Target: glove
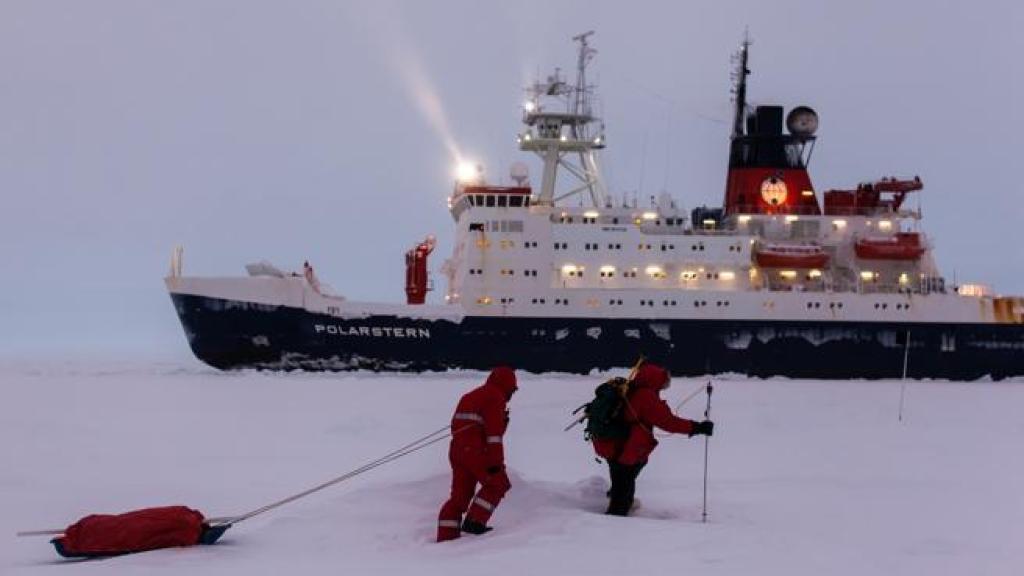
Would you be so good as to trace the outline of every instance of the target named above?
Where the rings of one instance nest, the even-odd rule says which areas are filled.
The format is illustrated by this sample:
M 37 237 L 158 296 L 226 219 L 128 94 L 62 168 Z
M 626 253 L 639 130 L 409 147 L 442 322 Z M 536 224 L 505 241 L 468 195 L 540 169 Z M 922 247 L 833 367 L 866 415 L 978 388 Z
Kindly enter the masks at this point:
M 699 422 L 695 422 L 691 436 L 695 435 L 699 435 L 712 436 L 713 432 L 714 424 L 713 422 L 709 420 Z
M 493 466 L 489 466 L 486 470 L 487 473 L 491 475 L 497 474 L 501 472 L 503 470 L 503 466 L 499 465 L 495 465 Z

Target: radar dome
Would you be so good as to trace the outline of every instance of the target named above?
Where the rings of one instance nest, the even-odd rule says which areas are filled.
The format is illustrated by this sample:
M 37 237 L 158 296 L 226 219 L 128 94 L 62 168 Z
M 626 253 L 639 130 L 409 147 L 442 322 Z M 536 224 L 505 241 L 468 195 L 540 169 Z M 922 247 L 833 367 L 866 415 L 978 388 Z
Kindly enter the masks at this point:
M 510 168 L 510 178 L 519 186 L 525 186 L 529 178 L 529 168 L 524 162 L 514 162 Z
M 806 137 L 812 136 L 817 130 L 819 122 L 818 116 L 814 110 L 806 106 L 799 106 L 792 109 L 787 116 L 786 123 L 789 133 L 795 136 Z

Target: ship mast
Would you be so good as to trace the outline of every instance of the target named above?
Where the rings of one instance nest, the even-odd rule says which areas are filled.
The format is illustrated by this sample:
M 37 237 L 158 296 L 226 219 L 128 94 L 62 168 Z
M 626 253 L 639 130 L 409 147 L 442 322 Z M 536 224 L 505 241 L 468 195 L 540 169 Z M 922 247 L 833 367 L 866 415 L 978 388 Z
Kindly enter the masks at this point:
M 738 137 L 744 135 L 744 122 L 746 114 L 746 78 L 750 73 L 748 66 L 748 55 L 750 43 L 749 34 L 745 33 L 740 49 L 734 56 L 734 60 L 737 66 L 733 74 L 733 80 L 735 84 L 733 88 L 735 107 L 732 137 Z
M 585 191 L 595 207 L 604 206 L 607 195 L 597 161 L 597 151 L 605 147 L 602 122 L 593 115 L 592 104 L 594 86 L 586 83 L 586 68 L 597 51 L 588 45 L 588 38 L 595 32 L 589 31 L 572 38 L 579 45 L 575 86 L 568 84 L 558 69 L 543 82 L 539 81 L 527 89 L 528 99 L 524 106 L 523 123 L 529 127 L 518 138 L 520 150 L 535 152 L 544 162 L 541 190 L 534 204 L 553 206 L 559 201 Z M 562 168 L 577 180 L 577 185 L 570 190 L 555 197 L 558 168 Z M 564 112 L 557 110 L 559 100 L 564 103 Z M 551 110 L 547 109 L 546 103 L 553 100 Z M 576 157 L 578 162 L 570 162 L 571 157 Z

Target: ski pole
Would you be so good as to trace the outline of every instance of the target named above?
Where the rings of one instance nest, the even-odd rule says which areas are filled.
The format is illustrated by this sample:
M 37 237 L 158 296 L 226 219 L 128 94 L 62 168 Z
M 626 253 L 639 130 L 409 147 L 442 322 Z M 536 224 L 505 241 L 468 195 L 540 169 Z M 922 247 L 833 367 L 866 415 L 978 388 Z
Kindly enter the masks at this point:
M 708 470 L 709 448 L 709 436 L 705 436 L 704 467 L 703 499 L 702 514 L 702 523 L 706 523 L 707 515 L 707 490 Z M 710 379 L 706 387 L 707 399 L 706 409 L 704 415 L 706 420 L 710 420 L 711 406 L 711 399 L 713 388 Z
M 906 383 L 909 357 L 910 337 L 910 330 L 907 330 L 903 362 L 902 377 L 901 382 L 898 421 L 902 423 L 903 417 L 904 399 L 905 395 Z
M 702 386 L 697 388 L 691 393 L 685 397 L 673 407 L 673 412 L 678 412 L 682 406 L 686 404 L 700 393 L 700 392 L 705 390 L 705 386 Z M 673 436 L 671 433 L 663 433 L 655 432 L 655 436 L 659 438 L 665 438 Z

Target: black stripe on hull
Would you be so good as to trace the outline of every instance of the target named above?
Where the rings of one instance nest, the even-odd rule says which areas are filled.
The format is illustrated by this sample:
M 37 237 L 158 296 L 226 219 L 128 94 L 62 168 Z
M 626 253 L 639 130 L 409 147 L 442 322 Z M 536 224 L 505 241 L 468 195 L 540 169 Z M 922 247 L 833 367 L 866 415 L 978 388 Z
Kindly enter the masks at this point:
M 248 368 L 270 369 L 427 371 L 459 368 L 488 369 L 501 362 L 532 373 L 553 371 L 587 373 L 592 370 L 629 367 L 640 353 L 669 367 L 674 375 L 737 373 L 761 377 L 782 376 L 801 378 L 898 378 L 902 375 L 907 329 L 910 333 L 908 377 L 971 380 L 986 376 L 997 378 L 1024 375 L 1024 325 L 886 323 L 638 319 L 580 319 L 504 317 L 465 317 L 461 323 L 380 315 L 361 318 L 339 318 L 292 308 L 172 293 L 172 298 L 195 356 L 219 369 Z

